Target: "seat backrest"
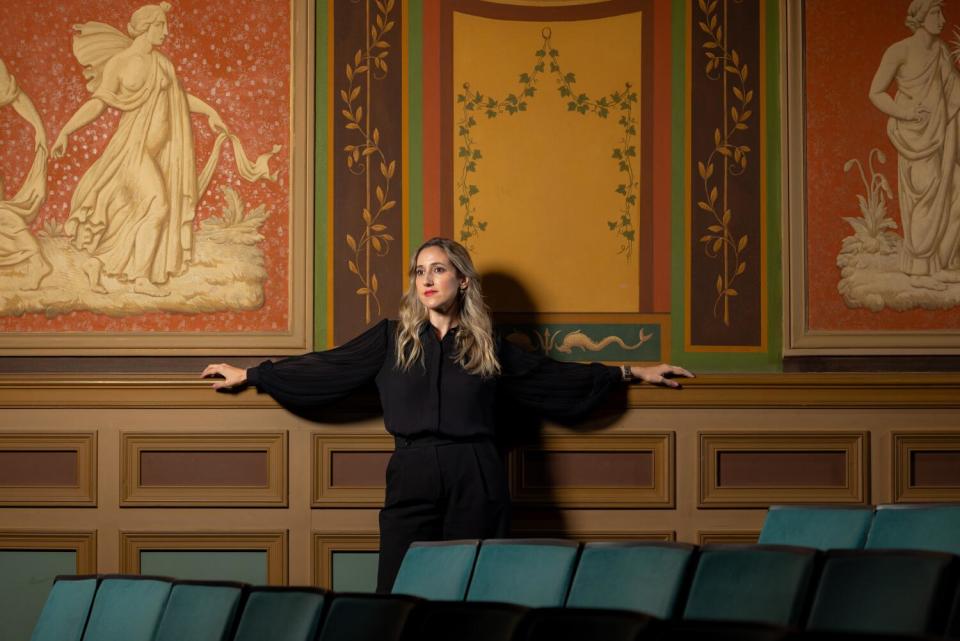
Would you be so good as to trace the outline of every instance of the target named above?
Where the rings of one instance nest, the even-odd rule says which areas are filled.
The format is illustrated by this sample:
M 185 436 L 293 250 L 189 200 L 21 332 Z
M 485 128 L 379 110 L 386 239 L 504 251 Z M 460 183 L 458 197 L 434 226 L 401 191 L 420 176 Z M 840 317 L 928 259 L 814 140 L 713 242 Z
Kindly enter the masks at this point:
M 810 589 L 818 552 L 814 549 L 788 546 L 718 546 L 705 546 L 701 551 L 683 614 L 683 619 L 753 622 L 787 626 L 795 625 L 800 621 Z
M 178 581 L 173 586 L 157 631 L 154 641 L 226 641 L 232 633 L 238 614 L 245 584 L 222 582 Z
M 566 603 L 567 607 L 620 609 L 640 612 L 664 619 L 674 616 L 680 594 L 686 584 L 696 551 L 696 546 L 681 543 L 645 542 L 593 542 L 585 545 L 581 554 Z
M 113 641 L 120 639 L 127 641 L 152 641 L 170 593 L 173 581 L 165 577 L 122 575 L 108 575 L 103 578 L 98 587 L 84 636 L 82 641 Z
M 234 641 L 313 641 L 319 629 L 327 596 L 325 592 L 318 589 L 268 586 L 251 588 L 245 603 Z
M 563 606 L 576 562 L 579 544 L 573 541 L 549 539 L 501 539 L 484 541 L 481 546 L 467 594 L 467 601 L 496 601 L 531 607 Z
M 401 637 L 409 616 L 421 599 L 405 595 L 395 595 L 360 593 L 341 593 L 333 597 L 326 612 L 318 641 L 339 641 L 348 639 L 352 641 L 396 641 Z
M 878 506 L 865 546 L 869 549 L 891 548 L 898 549 L 913 549 L 937 551 L 960 555 L 960 505 L 920 506 Z
M 637 612 L 588 608 L 541 608 L 530 611 L 523 624 L 525 632 L 524 641 L 555 641 L 567 639 L 597 639 L 605 641 L 635 641 L 639 639 L 660 639 L 659 633 L 662 624 L 659 620 Z
M 405 555 L 391 593 L 412 595 L 434 600 L 464 600 L 476 558 L 479 540 L 459 541 L 418 542 L 411 545 Z
M 822 550 L 833 549 L 859 549 L 864 547 L 873 516 L 873 507 L 807 506 L 772 506 L 767 513 L 759 539 L 759 543 L 809 547 Z
M 955 556 L 944 553 L 912 550 L 839 550 L 828 552 L 807 623 L 807 629 L 874 633 L 920 635 L 938 635 L 943 633 L 957 583 L 957 564 Z
M 30 641 L 81 641 L 99 581 L 97 576 L 57 576 L 54 582 L 33 631 Z
M 427 601 L 419 604 L 408 624 L 408 629 L 404 634 L 404 641 L 514 641 L 517 637 L 518 631 L 529 609 L 521 606 L 505 603 L 491 602 Z

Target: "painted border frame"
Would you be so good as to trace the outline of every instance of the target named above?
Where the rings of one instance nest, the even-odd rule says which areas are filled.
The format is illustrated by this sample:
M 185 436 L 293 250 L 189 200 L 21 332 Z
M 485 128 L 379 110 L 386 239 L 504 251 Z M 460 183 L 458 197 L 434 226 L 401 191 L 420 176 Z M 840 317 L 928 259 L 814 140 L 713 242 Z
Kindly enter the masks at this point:
M 808 301 L 807 240 L 806 228 L 807 206 L 805 195 L 806 179 L 805 75 L 804 18 L 805 1 L 781 0 L 781 30 L 785 39 L 781 60 L 782 79 L 781 88 L 781 102 L 784 113 L 781 130 L 781 141 L 784 149 L 782 166 L 784 226 L 783 268 L 785 273 L 784 320 L 785 343 L 783 352 L 785 356 L 852 355 L 960 354 L 960 331 L 816 331 L 809 328 L 807 322 Z
M 298 354 L 311 349 L 313 341 L 313 309 L 314 127 L 315 3 L 307 0 L 288 0 L 291 12 L 290 29 L 291 82 L 290 179 L 290 205 L 288 306 L 289 324 L 286 332 L 187 333 L 163 332 L 76 332 L 0 333 L 0 356 L 32 356 L 55 355 L 85 356 L 229 354 L 233 355 L 270 354 Z

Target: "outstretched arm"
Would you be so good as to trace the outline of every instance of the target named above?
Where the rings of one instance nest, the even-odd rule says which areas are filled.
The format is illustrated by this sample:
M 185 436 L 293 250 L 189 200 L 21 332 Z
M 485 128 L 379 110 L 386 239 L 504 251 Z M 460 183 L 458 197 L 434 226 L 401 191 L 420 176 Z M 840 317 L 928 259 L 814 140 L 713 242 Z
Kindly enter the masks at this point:
M 47 143 L 45 130 L 41 119 L 34 105 L 29 97 L 24 93 L 21 90 L 12 104 L 17 113 L 33 126 L 35 130 L 35 148 L 46 147 Z
M 63 127 L 59 133 L 51 151 L 52 157 L 57 158 L 61 157 L 65 153 L 68 138 L 70 134 L 92 122 L 102 113 L 105 108 L 105 103 L 101 100 L 97 98 L 91 98 L 79 108 Z
M 194 113 L 198 113 L 207 117 L 210 128 L 216 133 L 221 132 L 227 133 L 227 129 L 223 121 L 215 109 L 214 109 L 202 100 L 188 93 L 187 97 L 189 110 Z

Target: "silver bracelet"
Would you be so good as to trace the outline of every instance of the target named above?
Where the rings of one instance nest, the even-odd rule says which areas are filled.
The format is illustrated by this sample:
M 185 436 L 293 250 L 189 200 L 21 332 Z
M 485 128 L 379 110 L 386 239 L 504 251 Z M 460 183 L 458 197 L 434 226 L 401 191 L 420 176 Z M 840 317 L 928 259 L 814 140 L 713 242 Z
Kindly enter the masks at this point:
M 629 383 L 633 381 L 634 377 L 631 368 L 627 364 L 621 365 L 622 381 Z

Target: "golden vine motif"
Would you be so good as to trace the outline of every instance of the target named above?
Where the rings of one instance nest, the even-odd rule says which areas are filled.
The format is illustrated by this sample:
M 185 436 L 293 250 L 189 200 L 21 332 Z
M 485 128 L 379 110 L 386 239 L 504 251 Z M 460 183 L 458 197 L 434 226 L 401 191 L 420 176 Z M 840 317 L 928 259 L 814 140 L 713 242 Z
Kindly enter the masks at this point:
M 621 112 L 618 122 L 624 134 L 612 151 L 612 158 L 617 161 L 619 170 L 624 176 L 614 191 L 622 196 L 623 205 L 606 225 L 621 239 L 618 253 L 624 253 L 629 261 L 635 241 L 634 210 L 638 205 L 639 179 L 634 170 L 634 160 L 638 154 L 633 139 L 637 134 L 637 121 L 632 111 L 639 98 L 628 82 L 622 91 L 614 91 L 608 95 L 594 100 L 584 93 L 575 94 L 576 75 L 571 72 L 564 73 L 559 62 L 560 52 L 551 45 L 552 32 L 548 26 L 541 31 L 542 43 L 540 49 L 534 53 L 536 61 L 531 71 L 519 74 L 519 89 L 502 99 L 484 95 L 480 92 L 472 89 L 469 83 L 463 83 L 463 93 L 457 95 L 457 102 L 462 105 L 458 129 L 460 140 L 458 155 L 461 165 L 456 185 L 459 205 L 464 211 L 464 219 L 460 231 L 460 242 L 473 249 L 471 241 L 486 229 L 488 223 L 478 217 L 475 198 L 480 189 L 470 178 L 482 156 L 471 135 L 480 113 L 491 119 L 502 113 L 511 116 L 527 110 L 527 98 L 535 97 L 537 81 L 549 64 L 549 73 L 554 75 L 560 95 L 568 100 L 567 111 L 581 114 L 594 113 L 597 117 L 606 119 L 614 108 Z
M 699 0 L 699 8 L 704 17 L 697 25 L 709 37 L 702 45 L 706 57 L 705 73 L 710 80 L 722 80 L 724 94 L 723 124 L 714 130 L 714 148 L 705 161 L 698 161 L 698 172 L 702 181 L 703 197 L 696 205 L 712 218 L 706 229 L 708 233 L 700 237 L 706 256 L 722 260 L 722 268 L 716 279 L 716 297 L 713 309 L 714 318 L 718 316 L 718 308 L 722 304 L 722 322 L 730 327 L 730 299 L 739 295 L 734 286 L 735 282 L 746 270 L 746 263 L 741 256 L 748 243 L 747 234 L 736 238 L 732 229 L 733 211 L 727 206 L 728 196 L 727 177 L 742 175 L 747 166 L 747 157 L 751 150 L 748 146 L 734 143 L 738 133 L 749 130 L 747 123 L 752 116 L 751 105 L 754 93 L 747 85 L 749 71 L 747 63 L 742 63 L 737 51 L 728 47 L 724 27 L 720 25 L 717 13 L 718 0 Z M 729 75 L 735 78 L 729 89 L 735 104 L 727 109 Z M 722 198 L 717 184 L 710 179 L 720 180 L 723 191 Z M 715 164 L 721 162 L 721 172 L 717 175 Z M 724 16 L 728 1 L 724 0 Z
M 388 73 L 388 58 L 391 46 L 385 36 L 396 26 L 390 15 L 395 6 L 395 0 L 375 0 L 377 10 L 374 24 L 370 24 L 364 47 L 357 50 L 352 63 L 347 63 L 345 68 L 346 86 L 339 91 L 343 107 L 341 113 L 346 121 L 345 128 L 358 133 L 359 143 L 344 146 L 347 167 L 352 174 L 366 177 L 366 201 L 361 213 L 365 228 L 358 239 L 346 233 L 346 243 L 353 255 L 348 261 L 348 268 L 361 282 L 356 294 L 365 297 L 365 321 L 368 325 L 372 320 L 371 300 L 375 305 L 380 316 L 379 281 L 370 264 L 373 256 L 385 256 L 394 237 L 387 232 L 388 228 L 380 219 L 385 213 L 396 207 L 396 200 L 391 198 L 391 182 L 396 170 L 396 160 L 389 160 L 380 147 L 380 133 L 378 128 L 373 126 L 370 107 L 373 81 L 385 78 Z M 374 176 L 371 165 L 379 160 L 379 176 Z M 371 186 L 376 200 L 376 204 L 372 203 Z M 369 14 L 369 0 L 365 0 L 367 5 Z M 364 97 L 366 105 L 360 104 Z

